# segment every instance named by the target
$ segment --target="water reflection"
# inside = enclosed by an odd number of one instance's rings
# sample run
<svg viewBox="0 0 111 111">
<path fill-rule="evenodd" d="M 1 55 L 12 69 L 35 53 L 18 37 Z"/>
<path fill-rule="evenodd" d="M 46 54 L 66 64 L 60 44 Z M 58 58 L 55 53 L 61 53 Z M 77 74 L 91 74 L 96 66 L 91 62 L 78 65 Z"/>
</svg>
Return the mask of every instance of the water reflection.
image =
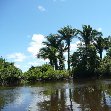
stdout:
<svg viewBox="0 0 111 111">
<path fill-rule="evenodd" d="M 28 86 L 13 88 L 8 88 L 0 89 L 0 110 L 3 111 L 111 111 L 111 84 L 110 80 L 100 80 L 98 81 L 79 81 L 72 83 L 74 82 L 68 82 L 48 83 L 42 83 L 32 86 Z"/>
<path fill-rule="evenodd" d="M 47 101 L 45 101 L 38 103 L 39 109 L 41 111 L 58 111 L 56 110 L 61 111 L 65 111 L 66 107 L 67 109 L 65 102 L 66 104 L 66 96 L 65 89 L 57 89 L 51 93 L 49 98 L 51 98 Z"/>
</svg>

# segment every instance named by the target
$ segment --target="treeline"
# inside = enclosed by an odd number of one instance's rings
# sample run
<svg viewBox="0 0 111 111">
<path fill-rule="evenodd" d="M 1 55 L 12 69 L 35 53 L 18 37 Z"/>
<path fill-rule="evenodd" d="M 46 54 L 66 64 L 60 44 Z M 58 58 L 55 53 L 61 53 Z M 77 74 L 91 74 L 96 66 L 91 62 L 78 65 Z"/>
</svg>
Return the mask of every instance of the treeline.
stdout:
<svg viewBox="0 0 111 111">
<path fill-rule="evenodd" d="M 64 54 L 66 51 L 68 54 L 67 61 L 68 69 L 75 79 L 76 78 L 93 77 L 110 76 L 111 74 L 111 58 L 110 60 L 111 54 L 111 40 L 110 36 L 106 37 L 103 36 L 102 32 L 100 32 L 95 29 L 94 29 L 89 25 L 83 25 L 81 30 L 74 28 L 70 27 L 72 26 L 67 26 L 62 28 L 59 30 L 58 30 L 57 34 L 51 34 L 47 36 L 46 37 L 46 41 L 43 41 L 43 43 L 44 47 L 39 50 L 41 51 L 37 55 L 38 58 L 49 59 L 50 62 L 48 63 L 56 70 L 64 70 L 65 68 L 65 62 L 66 60 Z M 70 53 L 70 48 L 72 40 L 76 38 L 77 39 L 78 37 L 79 43 L 77 49 L 77 51 L 73 52 L 72 56 Z M 106 55 L 104 52 L 104 58 L 103 56 L 103 52 L 105 49 L 106 53 Z"/>
<path fill-rule="evenodd" d="M 25 83 L 32 82 L 30 83 L 34 82 L 41 81 L 58 80 L 61 80 L 69 78 L 69 72 L 65 70 L 54 70 L 52 66 L 48 64 L 43 64 L 45 65 L 35 67 L 33 66 L 30 68 L 29 69 L 27 72 L 23 73 L 20 69 L 15 67 L 14 64 L 14 63 L 7 62 L 6 60 L 1 57 L 0 60 L 0 85 L 14 85 L 14 84 L 16 85 L 21 83 Z"/>
<path fill-rule="evenodd" d="M 37 58 L 48 59 L 49 63 L 44 64 L 46 65 L 38 66 L 35 67 L 33 65 L 28 71 L 24 73 L 19 69 L 14 66 L 14 63 L 10 63 L 5 60 L 6 59 L 0 58 L 0 84 L 8 84 L 16 82 L 19 83 L 22 81 L 28 82 L 32 82 L 40 80 L 42 81 L 45 80 L 61 80 L 66 78 L 70 78 L 70 76 L 73 76 L 73 78 L 90 78 L 94 77 L 98 78 L 103 77 L 110 77 L 111 75 L 111 38 L 110 36 L 106 37 L 103 36 L 102 32 L 100 32 L 95 29 L 94 29 L 89 25 L 83 25 L 81 30 L 67 26 L 60 29 L 57 34 L 50 34 L 46 36 L 46 40 L 42 42 L 44 46 L 45 47 L 42 47 L 37 55 Z M 74 40 L 75 38 L 79 40 L 78 46 L 76 51 L 71 54 L 70 53 L 70 49 L 72 42 L 73 38 Z M 68 68 L 66 71 L 65 66 L 65 61 L 67 61 L 67 64 Z M 67 51 L 67 59 L 65 58 L 65 54 Z M 103 55 L 103 51 L 105 50 L 104 57 Z"/>
</svg>

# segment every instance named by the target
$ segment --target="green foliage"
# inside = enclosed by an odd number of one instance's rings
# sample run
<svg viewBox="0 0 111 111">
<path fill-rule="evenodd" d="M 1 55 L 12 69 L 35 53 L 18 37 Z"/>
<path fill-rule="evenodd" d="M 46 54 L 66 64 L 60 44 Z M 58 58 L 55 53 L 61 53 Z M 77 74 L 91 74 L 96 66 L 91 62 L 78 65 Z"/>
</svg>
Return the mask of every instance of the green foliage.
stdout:
<svg viewBox="0 0 111 111">
<path fill-rule="evenodd" d="M 27 81 L 32 82 L 34 82 L 40 80 L 57 80 L 67 78 L 69 77 L 69 73 L 67 71 L 63 70 L 54 70 L 52 66 L 47 64 L 44 64 L 44 65 L 37 67 L 31 67 L 28 71 L 24 73 L 24 77 L 25 77 Z"/>
<path fill-rule="evenodd" d="M 109 49 L 110 43 L 109 38 L 103 38 L 100 36 L 98 37 L 96 37 L 95 40 L 94 46 L 95 46 L 97 50 L 100 55 L 101 60 L 102 58 L 102 54 L 103 50 L 105 50 Z"/>
<path fill-rule="evenodd" d="M 93 29 L 90 25 L 83 25 L 82 28 L 82 32 L 81 30 L 77 30 L 77 36 L 80 40 L 81 41 L 85 43 L 85 47 L 86 46 L 91 44 L 92 41 L 93 43 L 94 39 L 100 36 L 102 36 L 102 33 L 97 31 L 98 30 Z"/>
<path fill-rule="evenodd" d="M 64 40 L 66 42 L 68 51 L 68 70 L 70 70 L 70 45 L 72 38 L 74 38 L 76 34 L 76 29 L 74 29 L 70 26 L 65 26 L 67 27 L 64 27 L 57 31 L 61 34 L 61 41 Z"/>
<path fill-rule="evenodd" d="M 40 49 L 39 53 L 37 55 L 38 58 L 49 59 L 50 63 L 50 65 L 52 65 L 56 70 L 59 69 L 64 69 L 64 58 L 63 54 L 64 48 L 64 43 L 63 42 L 59 42 L 60 35 L 56 34 L 50 34 L 50 35 L 46 37 L 46 41 L 41 42 L 44 44 L 44 47 Z"/>
<path fill-rule="evenodd" d="M 68 69 L 70 72 L 70 64 L 72 67 L 72 71 L 73 77 L 86 77 L 91 77 L 105 75 L 105 74 L 108 75 L 110 74 L 110 62 L 105 58 L 106 59 L 102 59 L 102 54 L 104 50 L 107 51 L 107 59 L 110 55 L 111 58 L 111 36 L 104 38 L 102 32 L 99 32 L 91 27 L 90 25 L 83 25 L 82 28 L 82 30 L 77 29 L 73 29 L 71 26 L 67 26 L 62 28 L 59 30 L 58 31 L 59 34 L 50 34 L 50 35 L 46 37 L 47 41 L 42 43 L 46 46 L 40 49 L 40 51 L 39 56 L 45 59 L 48 58 L 50 61 L 50 65 L 54 67 L 54 69 L 64 69 L 64 63 L 65 59 L 64 56 L 64 52 L 67 51 L 68 53 L 68 57 L 67 61 L 68 65 Z M 71 40 L 75 37 L 79 39 L 81 43 L 78 48 L 77 51 L 70 55 L 70 48 Z M 50 70 L 46 70 L 48 71 L 42 72 L 42 79 L 47 79 L 47 77 L 52 79 L 55 76 L 56 79 L 58 77 L 54 75 L 57 75 L 58 71 Z M 99 53 L 100 57 L 98 55 Z M 65 48 L 64 46 L 65 43 Z"/>
<path fill-rule="evenodd" d="M 72 73 L 74 74 L 74 77 L 83 77 L 81 78 L 86 77 L 90 77 L 94 76 L 94 75 L 96 71 L 96 70 L 99 66 L 100 59 L 99 58 L 96 54 L 96 50 L 94 46 L 92 45 L 87 46 L 89 47 L 79 47 L 79 48 L 76 53 L 75 51 L 72 56 L 71 62 L 73 63 L 71 64 L 73 69 Z"/>
<path fill-rule="evenodd" d="M 111 52 L 110 49 L 110 38 L 108 37 L 109 38 L 104 38 L 102 37 L 102 33 L 97 31 L 98 30 L 92 29 L 93 28 L 89 26 L 91 25 L 83 25 L 83 30 L 81 31 L 82 30 L 77 30 L 77 36 L 80 40 L 83 43 L 78 48 L 76 52 L 75 51 L 71 57 L 71 61 L 72 71 L 74 77 L 82 78 L 86 77 L 84 78 L 91 77 L 106 76 L 111 75 L 111 70 L 110 65 L 111 67 L 111 62 L 110 62 L 111 60 L 109 59 L 110 53 Z M 108 50 L 107 53 L 107 58 L 106 56 L 103 60 L 102 58 L 102 54 L 103 50 Z M 99 53 L 100 57 L 98 57 L 97 53 Z"/>
<path fill-rule="evenodd" d="M 106 58 L 105 56 L 103 60 L 102 60 L 98 69 L 98 73 L 100 76 L 104 76 L 107 77 L 111 76 L 111 57 L 110 56 L 106 56 Z"/>
<path fill-rule="evenodd" d="M 90 25 L 83 25 L 82 30 L 77 29 L 73 29 L 71 26 L 67 26 L 62 28 L 58 30 L 58 34 L 51 34 L 47 36 L 46 37 L 46 41 L 42 42 L 44 46 L 40 49 L 38 55 L 37 53 L 37 58 L 48 59 L 50 65 L 46 64 L 41 66 L 34 67 L 32 66 L 28 71 L 24 73 L 19 69 L 15 67 L 13 63 L 6 62 L 6 60 L 2 58 L 0 58 L 0 84 L 5 84 L 17 82 L 22 80 L 30 82 L 34 82 L 40 80 L 58 80 L 70 77 L 69 72 L 71 72 L 70 68 L 72 68 L 72 71 L 73 77 L 79 78 L 83 78 L 99 76 L 111 76 L 111 38 L 110 36 L 105 38 L 103 37 L 102 32 L 99 32 L 91 27 Z M 78 50 L 71 55 L 70 54 L 70 49 L 71 41 L 74 37 L 78 38 L 80 40 L 81 44 L 78 45 Z M 64 54 L 67 50 L 68 56 L 67 60 L 68 71 L 64 70 L 65 68 L 65 59 Z M 102 54 L 104 50 L 107 51 L 106 55 L 102 60 Z M 98 55 L 99 53 L 100 57 Z"/>
<path fill-rule="evenodd" d="M 14 63 L 12 63 L 6 62 L 6 60 L 2 58 L 0 58 L 0 84 L 9 84 L 17 82 L 21 81 L 20 80 L 22 75 L 22 71 L 14 66 Z"/>
</svg>

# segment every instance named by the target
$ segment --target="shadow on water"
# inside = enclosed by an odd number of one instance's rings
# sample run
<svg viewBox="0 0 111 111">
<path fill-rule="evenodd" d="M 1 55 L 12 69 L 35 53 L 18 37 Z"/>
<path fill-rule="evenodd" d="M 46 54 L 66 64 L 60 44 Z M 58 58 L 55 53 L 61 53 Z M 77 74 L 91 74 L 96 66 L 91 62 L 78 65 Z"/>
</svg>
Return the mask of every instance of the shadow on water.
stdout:
<svg viewBox="0 0 111 111">
<path fill-rule="evenodd" d="M 0 110 L 3 111 L 111 111 L 111 80 L 91 80 L 89 81 L 85 80 L 81 80 L 72 82 L 74 81 L 66 82 L 68 81 L 60 82 L 51 82 L 45 83 L 47 82 L 42 83 L 38 83 L 34 85 L 29 85 L 17 87 L 5 87 L 0 88 Z"/>
</svg>

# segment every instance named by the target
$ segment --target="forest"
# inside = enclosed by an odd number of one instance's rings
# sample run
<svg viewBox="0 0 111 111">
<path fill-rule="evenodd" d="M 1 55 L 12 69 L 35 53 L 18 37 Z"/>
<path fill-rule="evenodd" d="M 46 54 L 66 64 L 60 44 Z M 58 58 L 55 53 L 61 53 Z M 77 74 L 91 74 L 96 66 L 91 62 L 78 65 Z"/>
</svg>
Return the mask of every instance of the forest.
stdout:
<svg viewBox="0 0 111 111">
<path fill-rule="evenodd" d="M 111 77 L 111 39 L 110 34 L 108 37 L 104 37 L 103 33 L 98 31 L 99 30 L 94 29 L 89 25 L 83 25 L 81 29 L 72 28 L 72 27 L 68 25 L 58 30 L 56 34 L 50 34 L 44 38 L 46 38 L 47 39 L 41 43 L 45 46 L 40 49 L 38 54 L 36 56 L 37 58 L 48 59 L 50 63 L 47 63 L 41 66 L 31 66 L 27 71 L 23 73 L 20 69 L 15 67 L 13 63 L 7 62 L 2 56 L 0 59 L 0 84 L 8 84 L 16 82 L 19 83 L 22 81 L 29 82 L 43 81 L 50 80 L 58 80 L 69 79 L 74 78 L 72 79 L 92 78 L 96 78 L 96 79 L 104 77 Z M 77 45 L 77 50 L 71 54 L 71 43 L 72 45 L 74 39 L 78 39 L 80 41 Z M 66 59 L 65 53 L 67 53 L 67 57 Z M 67 68 L 66 70 L 66 66 L 67 64 Z"/>
</svg>

